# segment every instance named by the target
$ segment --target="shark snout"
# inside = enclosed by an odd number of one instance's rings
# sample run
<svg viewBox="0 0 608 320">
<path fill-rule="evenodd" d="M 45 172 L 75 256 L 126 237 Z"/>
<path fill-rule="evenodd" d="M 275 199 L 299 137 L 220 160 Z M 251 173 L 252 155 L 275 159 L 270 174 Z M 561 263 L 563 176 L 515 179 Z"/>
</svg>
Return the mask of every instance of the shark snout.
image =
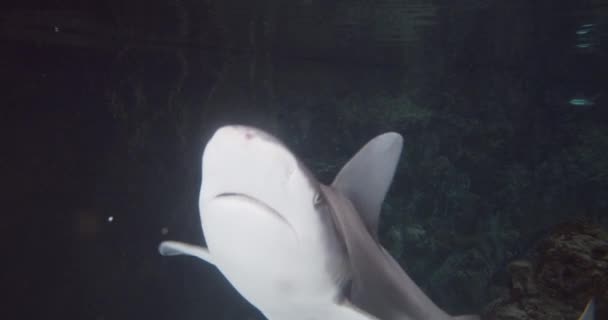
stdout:
<svg viewBox="0 0 608 320">
<path fill-rule="evenodd" d="M 211 199 L 222 194 L 239 194 L 254 198 L 272 207 L 277 200 L 286 197 L 286 188 L 294 171 L 298 168 L 296 159 L 281 143 L 264 131 L 243 125 L 231 125 L 219 128 L 206 146 L 203 156 L 203 170 L 204 199 Z M 285 195 L 278 198 L 277 195 Z"/>
<path fill-rule="evenodd" d="M 238 139 L 242 141 L 248 141 L 252 142 L 258 140 L 275 143 L 281 145 L 280 141 L 273 137 L 273 136 L 266 132 L 256 128 L 243 125 L 228 125 L 218 129 L 215 134 L 215 136 L 229 136 Z"/>
<path fill-rule="evenodd" d="M 258 132 L 261 130 L 250 127 L 241 125 L 230 125 L 228 126 L 224 126 L 217 130 L 216 135 L 229 135 L 247 140 L 250 140 L 255 137 L 259 136 Z"/>
</svg>

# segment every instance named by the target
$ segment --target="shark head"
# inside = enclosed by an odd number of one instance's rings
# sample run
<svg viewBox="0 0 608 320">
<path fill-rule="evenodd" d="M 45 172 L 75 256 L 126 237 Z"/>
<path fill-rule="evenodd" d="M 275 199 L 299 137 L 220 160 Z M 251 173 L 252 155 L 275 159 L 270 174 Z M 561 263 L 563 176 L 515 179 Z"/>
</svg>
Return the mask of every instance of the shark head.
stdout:
<svg viewBox="0 0 608 320">
<path fill-rule="evenodd" d="M 345 280 L 345 253 L 331 228 L 332 224 L 323 199 L 319 183 L 288 149 L 279 141 L 263 131 L 249 127 L 233 125 L 219 128 L 208 143 L 203 153 L 202 180 L 199 204 L 202 225 L 209 251 L 216 266 L 241 294 L 265 313 L 274 317 L 284 317 L 282 306 L 293 308 L 293 304 L 278 304 L 274 302 L 286 298 L 295 301 L 309 301 L 311 296 L 327 301 L 328 297 L 335 296 Z"/>
<path fill-rule="evenodd" d="M 305 228 L 308 223 L 312 223 L 310 213 L 317 210 L 321 199 L 319 184 L 309 172 L 287 148 L 278 140 L 265 132 L 255 128 L 237 125 L 219 128 L 208 143 L 203 153 L 202 170 L 203 176 L 199 201 L 199 206 L 202 220 L 206 219 L 205 208 L 218 202 L 228 202 L 252 214 L 261 214 L 278 221 L 291 229 L 295 235 L 306 230 L 299 230 Z"/>
</svg>

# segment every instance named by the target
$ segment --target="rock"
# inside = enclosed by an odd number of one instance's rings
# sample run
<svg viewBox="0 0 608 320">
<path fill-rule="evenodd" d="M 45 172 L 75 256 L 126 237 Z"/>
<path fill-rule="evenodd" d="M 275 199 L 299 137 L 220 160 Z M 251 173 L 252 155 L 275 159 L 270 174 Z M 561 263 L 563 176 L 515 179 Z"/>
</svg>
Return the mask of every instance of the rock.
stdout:
<svg viewBox="0 0 608 320">
<path fill-rule="evenodd" d="M 591 298 L 595 296 L 597 307 L 595 319 L 608 319 L 608 233 L 598 226 L 581 222 L 574 222 L 557 225 L 550 234 L 539 242 L 527 260 L 512 261 L 507 268 L 511 276 L 511 290 L 488 305 L 483 312 L 483 319 L 502 320 L 564 320 L 577 319 Z"/>
<path fill-rule="evenodd" d="M 608 234 L 597 226 L 582 223 L 560 224 L 550 236 L 542 240 L 537 250 L 538 254 L 537 279 L 538 284 L 546 294 L 559 300 L 567 301 L 583 309 L 591 296 L 597 296 L 599 305 L 604 305 L 608 298 Z"/>
</svg>

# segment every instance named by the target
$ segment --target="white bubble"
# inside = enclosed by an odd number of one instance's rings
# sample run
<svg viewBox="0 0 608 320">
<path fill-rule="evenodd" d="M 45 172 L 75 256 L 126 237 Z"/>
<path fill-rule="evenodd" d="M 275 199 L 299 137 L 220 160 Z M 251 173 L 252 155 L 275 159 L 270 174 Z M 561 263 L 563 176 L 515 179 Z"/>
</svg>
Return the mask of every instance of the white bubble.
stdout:
<svg viewBox="0 0 608 320">
<path fill-rule="evenodd" d="M 114 217 L 112 216 L 108 216 L 107 221 L 111 223 L 112 222 L 114 221 Z"/>
</svg>

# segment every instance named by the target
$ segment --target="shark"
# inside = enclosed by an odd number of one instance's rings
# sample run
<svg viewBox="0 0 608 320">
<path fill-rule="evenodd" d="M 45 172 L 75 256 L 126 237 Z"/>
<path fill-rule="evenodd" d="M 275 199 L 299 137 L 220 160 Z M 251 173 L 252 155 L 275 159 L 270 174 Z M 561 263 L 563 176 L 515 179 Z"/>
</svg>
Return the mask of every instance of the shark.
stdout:
<svg viewBox="0 0 608 320">
<path fill-rule="evenodd" d="M 403 147 L 403 137 L 395 132 L 388 132 L 377 136 L 364 145 L 341 169 L 330 185 L 322 184 L 311 172 L 279 139 L 258 128 L 240 125 L 228 125 L 217 129 L 204 148 L 202 159 L 202 180 L 199 198 L 199 212 L 206 247 L 175 241 L 164 241 L 158 246 L 162 256 L 187 255 L 201 259 L 214 266 L 240 294 L 270 320 L 474 320 L 480 318 L 476 315 L 452 316 L 436 305 L 410 277 L 378 240 L 378 225 L 382 204 L 392 182 Z"/>
</svg>

